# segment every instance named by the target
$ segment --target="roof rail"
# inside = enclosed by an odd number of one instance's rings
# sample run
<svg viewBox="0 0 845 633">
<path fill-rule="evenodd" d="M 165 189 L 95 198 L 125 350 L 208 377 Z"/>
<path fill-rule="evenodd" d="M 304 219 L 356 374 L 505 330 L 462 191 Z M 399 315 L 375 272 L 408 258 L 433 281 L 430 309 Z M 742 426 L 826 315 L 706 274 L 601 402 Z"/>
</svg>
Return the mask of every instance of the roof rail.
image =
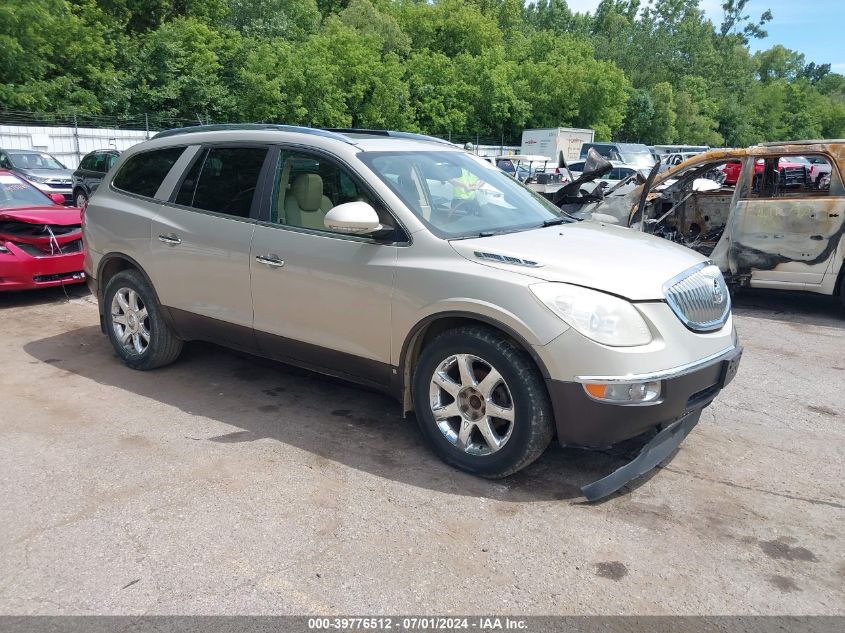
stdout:
<svg viewBox="0 0 845 633">
<path fill-rule="evenodd" d="M 414 133 L 398 131 L 357 128 L 329 128 L 325 131 L 344 135 L 351 134 L 363 136 L 378 136 L 440 143 L 449 145 L 454 147 L 456 145 L 447 140 L 432 136 Z"/>
<path fill-rule="evenodd" d="M 343 141 L 350 144 L 354 144 L 350 139 L 343 135 L 332 131 L 308 127 L 279 124 L 216 124 L 212 125 L 199 125 L 165 130 L 156 134 L 152 138 L 164 138 L 184 134 L 219 131 L 239 131 L 262 130 L 292 132 L 325 137 Z"/>
<path fill-rule="evenodd" d="M 766 142 L 759 143 L 758 146 L 765 147 L 771 147 L 789 145 L 803 145 L 826 144 L 838 144 L 845 143 L 845 140 L 841 139 L 817 139 L 815 140 L 796 140 L 788 141 Z"/>
</svg>

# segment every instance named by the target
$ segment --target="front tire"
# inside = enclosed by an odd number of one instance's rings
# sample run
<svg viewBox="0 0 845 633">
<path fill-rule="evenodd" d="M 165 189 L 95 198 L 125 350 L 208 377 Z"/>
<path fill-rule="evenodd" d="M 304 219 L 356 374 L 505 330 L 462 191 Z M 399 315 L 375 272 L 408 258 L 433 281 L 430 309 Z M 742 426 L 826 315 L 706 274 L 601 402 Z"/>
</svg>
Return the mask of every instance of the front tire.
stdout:
<svg viewBox="0 0 845 633">
<path fill-rule="evenodd" d="M 554 428 L 552 409 L 543 379 L 529 355 L 509 339 L 488 328 L 470 326 L 448 331 L 438 336 L 423 349 L 414 372 L 413 395 L 417 421 L 423 434 L 442 460 L 462 470 L 489 478 L 505 477 L 527 466 L 542 454 L 552 439 Z"/>
<path fill-rule="evenodd" d="M 163 318 L 161 307 L 152 289 L 141 274 L 134 270 L 126 270 L 118 273 L 108 281 L 104 296 L 104 311 L 106 330 L 116 352 L 126 365 L 133 369 L 146 370 L 157 368 L 174 362 L 181 352 L 183 343 L 175 334 Z"/>
<path fill-rule="evenodd" d="M 77 208 L 81 208 L 88 202 L 88 198 L 86 194 L 82 190 L 78 190 L 74 196 L 74 203 Z"/>
</svg>

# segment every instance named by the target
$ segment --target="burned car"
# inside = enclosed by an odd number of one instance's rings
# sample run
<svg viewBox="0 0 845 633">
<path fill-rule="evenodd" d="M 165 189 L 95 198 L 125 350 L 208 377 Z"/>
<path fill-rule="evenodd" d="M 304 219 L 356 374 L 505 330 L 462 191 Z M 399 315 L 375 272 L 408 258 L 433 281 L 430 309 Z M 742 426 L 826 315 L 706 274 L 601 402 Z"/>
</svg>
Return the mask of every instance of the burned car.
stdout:
<svg viewBox="0 0 845 633">
<path fill-rule="evenodd" d="M 845 251 L 845 187 L 841 176 L 845 164 L 845 141 L 803 141 L 787 143 L 766 143 L 746 149 L 708 151 L 660 174 L 652 173 L 648 181 L 599 196 L 584 196 L 583 190 L 556 201 L 565 210 L 576 215 L 636 228 L 689 247 L 709 257 L 722 271 L 731 286 L 788 289 L 845 297 L 843 262 Z M 738 160 L 743 165 L 737 178 L 728 177 Z M 813 178 L 818 171 L 824 171 L 824 177 Z"/>
</svg>

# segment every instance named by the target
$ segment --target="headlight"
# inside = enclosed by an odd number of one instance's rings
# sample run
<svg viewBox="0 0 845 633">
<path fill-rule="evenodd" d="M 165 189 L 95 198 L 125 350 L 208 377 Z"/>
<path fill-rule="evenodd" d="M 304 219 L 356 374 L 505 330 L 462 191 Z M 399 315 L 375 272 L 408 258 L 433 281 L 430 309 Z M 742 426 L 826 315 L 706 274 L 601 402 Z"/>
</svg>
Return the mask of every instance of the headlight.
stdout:
<svg viewBox="0 0 845 633">
<path fill-rule="evenodd" d="M 599 343 L 611 346 L 624 347 L 646 345 L 653 340 L 647 324 L 633 305 L 626 301 L 605 293 L 563 283 L 541 283 L 529 286 L 533 293 L 560 318 L 583 335 Z"/>
</svg>

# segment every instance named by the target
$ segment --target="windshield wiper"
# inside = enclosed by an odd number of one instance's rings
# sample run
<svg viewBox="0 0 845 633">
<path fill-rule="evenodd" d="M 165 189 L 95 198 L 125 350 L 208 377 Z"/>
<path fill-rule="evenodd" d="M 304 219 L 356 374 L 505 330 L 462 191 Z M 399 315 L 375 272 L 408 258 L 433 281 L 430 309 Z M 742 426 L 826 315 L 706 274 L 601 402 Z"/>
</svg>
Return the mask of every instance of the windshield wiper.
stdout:
<svg viewBox="0 0 845 633">
<path fill-rule="evenodd" d="M 542 226 L 543 228 L 553 226 L 560 225 L 568 221 L 564 216 L 556 218 L 544 220 Z"/>
</svg>

